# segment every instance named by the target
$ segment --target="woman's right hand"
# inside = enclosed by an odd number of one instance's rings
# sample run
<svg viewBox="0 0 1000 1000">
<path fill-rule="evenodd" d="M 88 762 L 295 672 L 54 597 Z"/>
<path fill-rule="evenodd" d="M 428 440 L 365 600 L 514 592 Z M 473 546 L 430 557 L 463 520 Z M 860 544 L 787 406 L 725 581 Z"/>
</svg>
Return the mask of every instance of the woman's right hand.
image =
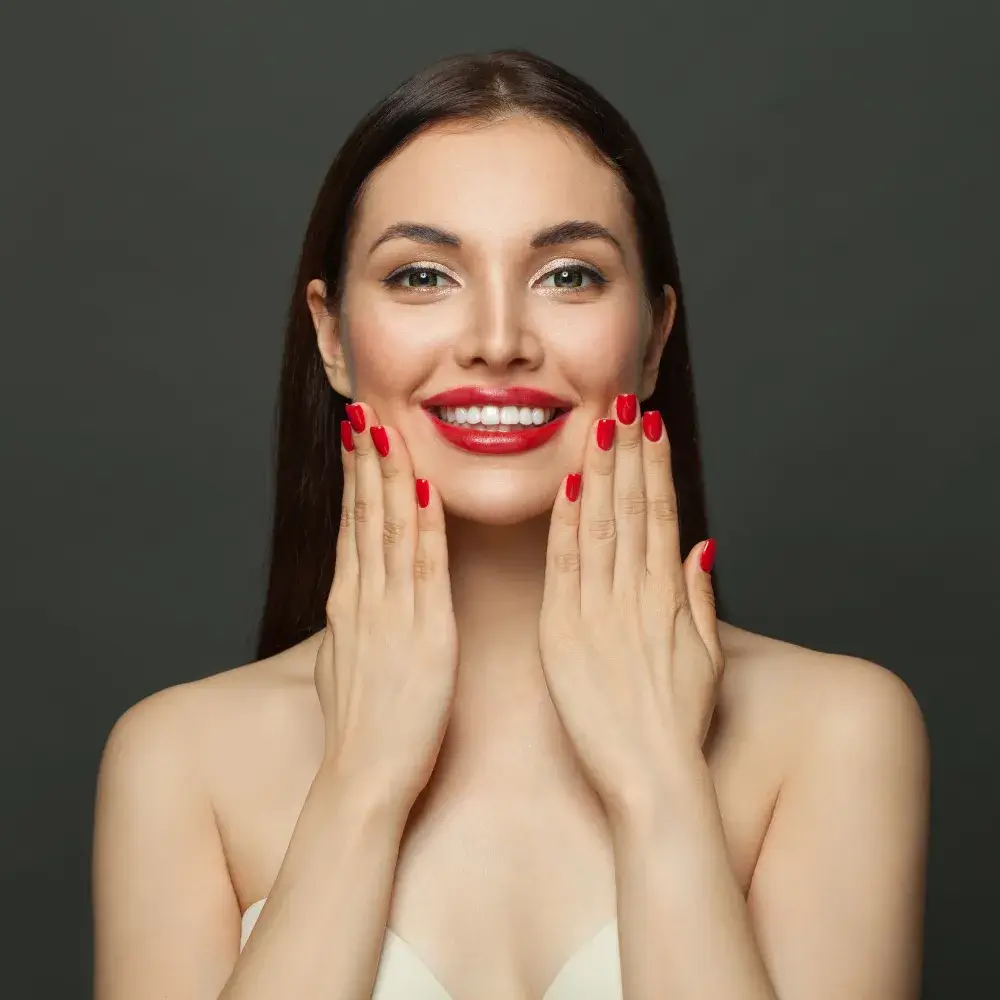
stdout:
<svg viewBox="0 0 1000 1000">
<path fill-rule="evenodd" d="M 357 402 L 348 407 L 351 423 L 344 421 L 341 449 L 344 473 L 344 490 L 334 576 L 326 607 L 327 623 L 315 664 L 315 681 L 326 724 L 326 761 L 346 776 L 380 783 L 394 797 L 399 795 L 409 808 L 431 776 L 443 739 L 454 695 L 458 656 L 458 639 L 451 594 L 444 516 L 440 496 L 426 481 L 415 481 L 409 455 L 398 432 L 379 426 L 373 409 Z"/>
</svg>

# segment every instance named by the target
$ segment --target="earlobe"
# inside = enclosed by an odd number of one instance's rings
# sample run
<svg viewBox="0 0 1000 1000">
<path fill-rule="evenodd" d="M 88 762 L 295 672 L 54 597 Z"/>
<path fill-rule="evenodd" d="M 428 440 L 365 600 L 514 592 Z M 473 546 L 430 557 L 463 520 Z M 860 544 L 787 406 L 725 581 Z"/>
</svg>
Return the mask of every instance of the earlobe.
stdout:
<svg viewBox="0 0 1000 1000">
<path fill-rule="evenodd" d="M 347 398 L 353 398 L 352 389 L 337 317 L 331 314 L 326 305 L 326 284 L 320 279 L 314 279 L 308 285 L 306 291 L 307 302 L 316 333 L 317 345 L 329 381 L 334 391 Z"/>
<path fill-rule="evenodd" d="M 640 373 L 640 385 L 639 398 L 644 401 L 652 395 L 657 381 L 661 359 L 675 320 L 677 301 L 676 293 L 671 285 L 664 285 L 662 305 L 659 317 L 654 317 L 654 325 L 651 330 Z"/>
</svg>

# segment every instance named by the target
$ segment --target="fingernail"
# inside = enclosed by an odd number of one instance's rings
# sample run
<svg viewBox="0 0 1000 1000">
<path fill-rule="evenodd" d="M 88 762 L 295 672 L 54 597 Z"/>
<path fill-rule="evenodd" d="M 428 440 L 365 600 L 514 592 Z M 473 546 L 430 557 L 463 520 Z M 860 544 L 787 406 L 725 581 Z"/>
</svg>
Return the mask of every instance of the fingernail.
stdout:
<svg viewBox="0 0 1000 1000">
<path fill-rule="evenodd" d="M 650 410 L 643 413 L 642 418 L 643 431 L 647 439 L 654 442 L 659 440 L 662 432 L 662 418 L 660 412 L 656 410 Z"/>
<path fill-rule="evenodd" d="M 351 425 L 355 433 L 362 433 L 365 429 L 366 423 L 363 409 L 358 403 L 351 403 L 346 406 L 347 415 Z"/>
<path fill-rule="evenodd" d="M 340 424 L 341 440 L 344 448 L 349 452 L 353 451 L 354 447 L 351 426 L 349 420 L 342 420 Z"/>
<path fill-rule="evenodd" d="M 635 419 L 637 410 L 637 398 L 635 394 L 621 394 L 616 397 L 616 409 L 618 420 L 623 424 L 628 425 L 632 424 Z"/>
<path fill-rule="evenodd" d="M 578 499 L 580 492 L 582 477 L 580 473 L 572 473 L 567 476 L 565 487 L 565 493 L 567 498 L 570 502 L 574 502 Z"/>
<path fill-rule="evenodd" d="M 716 544 L 714 538 L 710 538 L 704 545 L 699 561 L 701 569 L 706 573 L 710 573 L 714 565 L 716 549 Z"/>
<path fill-rule="evenodd" d="M 380 425 L 373 425 L 370 430 L 370 436 L 379 455 L 384 458 L 389 454 L 389 440 L 385 428 Z"/>
<path fill-rule="evenodd" d="M 597 443 L 600 449 L 605 451 L 609 450 L 614 442 L 616 424 L 614 419 L 610 418 L 603 418 L 598 421 L 596 433 Z"/>
<path fill-rule="evenodd" d="M 417 502 L 421 508 L 425 508 L 429 505 L 430 495 L 429 484 L 427 480 L 419 478 L 415 480 L 415 486 Z"/>
</svg>

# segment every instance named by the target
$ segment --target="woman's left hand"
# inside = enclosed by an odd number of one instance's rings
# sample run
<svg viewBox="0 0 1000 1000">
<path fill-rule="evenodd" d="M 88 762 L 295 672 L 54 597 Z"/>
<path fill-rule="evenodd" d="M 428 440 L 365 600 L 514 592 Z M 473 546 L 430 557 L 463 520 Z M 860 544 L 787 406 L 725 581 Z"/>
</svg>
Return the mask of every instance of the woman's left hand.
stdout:
<svg viewBox="0 0 1000 1000">
<path fill-rule="evenodd" d="M 667 790 L 687 763 L 705 764 L 700 751 L 713 714 L 717 687 L 725 665 L 718 632 L 710 570 L 715 543 L 699 543 L 682 563 L 680 548 L 677 499 L 672 477 L 669 442 L 658 411 L 647 411 L 639 420 L 635 396 L 619 396 L 611 408 L 613 416 L 596 422 L 587 445 L 582 480 L 569 476 L 555 503 L 550 527 L 539 642 L 542 665 L 550 695 L 586 774 L 607 809 L 616 813 Z M 700 560 L 708 548 L 708 572 Z M 580 497 L 570 500 L 575 484 Z"/>
</svg>

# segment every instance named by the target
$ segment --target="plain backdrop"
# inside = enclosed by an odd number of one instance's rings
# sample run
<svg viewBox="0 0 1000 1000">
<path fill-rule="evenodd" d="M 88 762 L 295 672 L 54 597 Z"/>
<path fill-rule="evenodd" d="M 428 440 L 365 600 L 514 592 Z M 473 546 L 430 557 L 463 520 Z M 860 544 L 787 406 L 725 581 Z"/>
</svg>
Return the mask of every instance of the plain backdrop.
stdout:
<svg viewBox="0 0 1000 1000">
<path fill-rule="evenodd" d="M 1000 12 L 995 2 L 935 4 L 917 0 L 524 4 L 380 3 L 366 9 L 330 2 L 63 3 L 4 5 L 0 23 L 0 296 L 3 506 L 1 794 L 2 994 L 12 997 L 82 997 L 91 994 L 90 843 L 96 765 L 110 726 L 131 703 L 160 688 L 247 662 L 261 605 L 271 497 L 271 431 L 285 311 L 306 219 L 330 160 L 356 119 L 406 76 L 442 55 L 512 46 L 530 48 L 592 81 L 629 116 L 654 160 L 668 197 L 686 288 L 712 527 L 731 622 L 809 647 L 870 658 L 901 675 L 922 704 L 933 742 L 933 796 L 925 997 L 1000 996 L 1000 976 L 991 958 L 998 926 L 998 564 L 997 243 L 1000 170 Z"/>
</svg>

